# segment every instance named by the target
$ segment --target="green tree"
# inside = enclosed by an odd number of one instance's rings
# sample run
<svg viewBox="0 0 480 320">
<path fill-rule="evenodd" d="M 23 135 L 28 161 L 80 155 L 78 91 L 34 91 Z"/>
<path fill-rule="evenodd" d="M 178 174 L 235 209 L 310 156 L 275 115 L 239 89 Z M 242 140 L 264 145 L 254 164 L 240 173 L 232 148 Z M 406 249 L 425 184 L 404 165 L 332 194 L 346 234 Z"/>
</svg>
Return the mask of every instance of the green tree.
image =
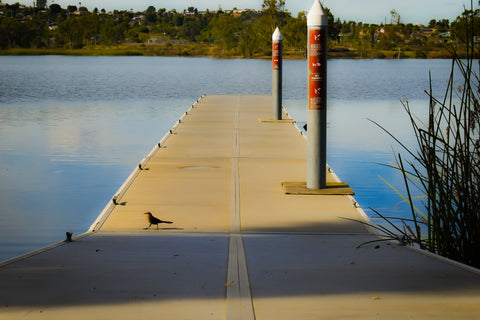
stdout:
<svg viewBox="0 0 480 320">
<path fill-rule="evenodd" d="M 251 24 L 248 24 L 244 26 L 240 32 L 240 35 L 239 44 L 241 52 L 244 58 L 248 58 L 252 56 L 255 52 L 256 44 L 256 39 L 254 35 L 253 28 Z"/>
<path fill-rule="evenodd" d="M 22 31 L 22 26 L 20 22 L 16 18 L 12 17 L 7 17 L 0 20 L 0 45 L 2 49 L 8 48 L 12 48 L 16 47 L 18 43 L 19 37 Z"/>
<path fill-rule="evenodd" d="M 52 16 L 58 16 L 62 11 L 62 9 L 60 5 L 56 4 L 51 4 L 49 8 L 49 12 L 51 15 Z"/>
<path fill-rule="evenodd" d="M 197 8 L 196 8 L 192 6 L 189 6 L 191 7 L 187 7 L 189 8 L 187 9 L 189 13 L 193 13 L 198 14 L 198 12 Z"/>
<path fill-rule="evenodd" d="M 67 11 L 70 13 L 72 13 L 76 11 L 77 11 L 77 7 L 73 5 L 68 5 L 67 7 Z"/>
<path fill-rule="evenodd" d="M 440 32 L 444 32 L 449 30 L 450 26 L 450 24 L 449 19 L 443 19 L 437 22 L 438 30 Z"/>
<path fill-rule="evenodd" d="M 255 21 L 252 26 L 252 30 L 255 38 L 255 52 L 264 55 L 270 55 L 272 51 L 271 37 L 276 27 L 279 26 L 276 22 L 275 18 L 269 15 L 263 15 Z"/>
<path fill-rule="evenodd" d="M 183 25 L 184 21 L 184 17 L 183 15 L 179 15 L 175 14 L 173 17 L 173 22 L 174 26 L 179 27 Z"/>
<path fill-rule="evenodd" d="M 197 21 L 193 20 L 188 20 L 180 27 L 179 34 L 182 38 L 188 39 L 192 41 L 196 41 L 196 37 L 200 35 L 201 27 L 199 23 Z"/>
<path fill-rule="evenodd" d="M 449 20 L 447 19 L 443 19 L 438 21 L 435 19 L 431 19 L 428 25 L 429 28 L 433 28 L 437 29 L 438 32 L 444 32 L 448 30 L 450 25 Z"/>
<path fill-rule="evenodd" d="M 403 42 L 403 41 L 399 35 L 399 25 L 388 25 L 383 29 L 386 29 L 384 33 L 380 35 L 379 40 L 377 44 L 377 49 L 384 50 L 396 50 L 399 44 Z"/>
<path fill-rule="evenodd" d="M 285 0 L 263 0 L 262 7 L 268 15 L 276 15 L 281 12 L 284 12 L 285 8 Z"/>
<path fill-rule="evenodd" d="M 283 27 L 281 31 L 284 36 L 284 46 L 287 50 L 289 48 L 300 53 L 305 54 L 307 45 L 307 25 L 306 12 L 299 12 L 297 18 L 292 18 L 287 20 L 287 23 Z"/>
<path fill-rule="evenodd" d="M 112 18 L 107 18 L 103 24 L 100 28 L 100 41 L 105 44 L 110 45 L 118 45 L 120 41 L 124 39 L 124 33 L 121 27 L 117 26 Z"/>
<path fill-rule="evenodd" d="M 292 17 L 284 11 L 285 1 L 279 0 L 264 0 L 262 6 L 264 12 L 255 21 L 252 26 L 252 31 L 255 38 L 255 52 L 264 55 L 271 55 L 271 36 L 277 27 L 283 28 L 289 18 Z"/>
<path fill-rule="evenodd" d="M 94 44 L 96 37 L 99 31 L 100 19 L 98 15 L 92 13 L 90 14 L 86 14 L 79 17 L 74 16 L 70 16 L 65 20 L 58 24 L 58 43 L 72 49 L 77 49 L 89 44 Z"/>
<path fill-rule="evenodd" d="M 36 0 L 36 8 L 39 9 L 45 9 L 47 6 L 47 0 Z"/>
<path fill-rule="evenodd" d="M 475 11 L 469 10 L 465 10 L 462 15 L 457 17 L 455 21 L 452 22 L 451 26 L 451 30 L 456 37 L 464 42 L 468 42 L 466 41 L 473 32 L 473 36 L 480 36 L 480 9 L 476 9 Z"/>
<path fill-rule="evenodd" d="M 59 43 L 63 44 L 71 49 L 81 48 L 83 45 L 83 31 L 80 26 L 79 20 L 72 16 L 60 23 L 59 22 L 58 29 Z"/>
<path fill-rule="evenodd" d="M 156 8 L 153 6 L 149 6 L 146 11 L 145 16 L 145 18 L 148 23 L 153 23 L 157 21 L 157 19 Z"/>
<path fill-rule="evenodd" d="M 262 6 L 264 10 L 264 15 L 262 16 L 263 20 L 261 24 L 270 27 L 265 29 L 265 32 L 273 33 L 276 27 L 279 27 L 283 25 L 286 19 L 286 18 L 290 16 L 285 10 L 285 0 L 264 0 Z"/>
<path fill-rule="evenodd" d="M 329 8 L 325 7 L 325 10 L 327 14 L 328 20 L 328 28 L 327 30 L 329 39 L 334 41 L 338 41 L 341 28 L 341 23 L 339 19 L 335 20 L 334 16 Z"/>
<path fill-rule="evenodd" d="M 210 21 L 209 27 L 211 35 L 215 40 L 215 44 L 218 44 L 225 54 L 226 50 L 232 49 L 236 46 L 238 42 L 237 33 L 239 30 L 238 19 L 230 15 L 223 14 L 221 15 L 217 15 Z"/>
<path fill-rule="evenodd" d="M 80 24 L 83 31 L 83 44 L 86 45 L 88 44 L 93 45 L 96 43 L 96 38 L 100 28 L 100 19 L 98 15 L 94 13 L 90 13 L 92 14 L 87 14 L 78 18 L 80 20 Z"/>
<path fill-rule="evenodd" d="M 20 5 L 17 1 L 16 3 L 12 5 L 6 4 L 5 7 L 6 16 L 11 17 L 16 17 L 19 15 L 20 11 Z"/>
</svg>

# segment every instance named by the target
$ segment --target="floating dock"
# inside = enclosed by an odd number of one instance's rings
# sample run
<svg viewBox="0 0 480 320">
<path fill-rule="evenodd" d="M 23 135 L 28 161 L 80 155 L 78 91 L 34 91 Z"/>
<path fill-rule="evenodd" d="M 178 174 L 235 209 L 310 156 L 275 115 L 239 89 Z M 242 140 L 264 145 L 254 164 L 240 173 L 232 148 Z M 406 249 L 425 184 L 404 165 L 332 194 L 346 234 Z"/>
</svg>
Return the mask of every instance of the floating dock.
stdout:
<svg viewBox="0 0 480 320">
<path fill-rule="evenodd" d="M 263 121 L 271 118 L 272 96 L 225 96 L 207 95 L 194 104 L 131 174 L 85 235 L 74 237 L 73 242 L 64 242 L 0 264 L 0 319 L 276 319 L 477 319 L 480 315 L 480 274 L 478 270 L 417 250 L 386 243 L 357 246 L 376 237 L 361 224 L 344 218 L 369 221 L 351 195 L 318 195 L 288 194 L 282 186 L 287 182 L 303 182 L 306 178 L 306 144 L 304 136 L 292 121 Z M 158 218 L 174 223 L 149 226 L 145 214 L 148 210 Z M 330 171 L 326 180 L 335 184 L 340 180 Z"/>
</svg>

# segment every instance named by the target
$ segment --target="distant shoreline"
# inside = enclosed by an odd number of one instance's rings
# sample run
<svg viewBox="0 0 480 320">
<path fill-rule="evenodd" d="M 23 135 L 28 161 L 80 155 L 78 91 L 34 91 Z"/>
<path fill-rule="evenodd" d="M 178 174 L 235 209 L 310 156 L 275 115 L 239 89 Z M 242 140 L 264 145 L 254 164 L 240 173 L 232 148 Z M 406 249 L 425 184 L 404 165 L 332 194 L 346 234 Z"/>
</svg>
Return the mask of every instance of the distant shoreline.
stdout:
<svg viewBox="0 0 480 320">
<path fill-rule="evenodd" d="M 223 59 L 239 58 L 252 59 L 271 59 L 270 55 L 263 55 L 243 56 L 226 52 L 219 52 L 214 46 L 194 43 L 192 44 L 172 46 L 131 44 L 124 44 L 114 47 L 108 47 L 100 46 L 78 49 L 52 48 L 22 48 L 0 49 L 0 55 L 5 56 L 22 56 L 45 55 L 82 56 L 158 56 L 181 57 L 207 57 Z M 446 50 L 421 52 L 415 51 L 390 51 L 386 50 L 376 51 L 359 52 L 354 49 L 335 47 L 329 50 L 328 54 L 330 59 L 334 58 L 337 59 L 448 59 L 452 58 L 452 54 Z M 284 51 L 283 59 L 306 59 L 305 55 L 295 52 Z"/>
</svg>

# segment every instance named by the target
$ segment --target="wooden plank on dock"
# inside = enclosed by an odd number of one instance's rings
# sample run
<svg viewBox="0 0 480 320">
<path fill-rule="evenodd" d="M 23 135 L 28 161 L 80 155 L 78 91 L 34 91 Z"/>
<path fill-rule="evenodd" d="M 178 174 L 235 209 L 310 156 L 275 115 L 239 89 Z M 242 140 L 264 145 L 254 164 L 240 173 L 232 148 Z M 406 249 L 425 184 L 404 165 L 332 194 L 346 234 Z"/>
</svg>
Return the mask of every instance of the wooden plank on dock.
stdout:
<svg viewBox="0 0 480 320">
<path fill-rule="evenodd" d="M 354 191 L 350 188 L 348 184 L 341 182 L 327 182 L 326 187 L 321 189 L 315 189 L 307 188 L 306 182 L 283 182 L 282 185 L 285 194 L 302 195 L 355 195 Z"/>
</svg>

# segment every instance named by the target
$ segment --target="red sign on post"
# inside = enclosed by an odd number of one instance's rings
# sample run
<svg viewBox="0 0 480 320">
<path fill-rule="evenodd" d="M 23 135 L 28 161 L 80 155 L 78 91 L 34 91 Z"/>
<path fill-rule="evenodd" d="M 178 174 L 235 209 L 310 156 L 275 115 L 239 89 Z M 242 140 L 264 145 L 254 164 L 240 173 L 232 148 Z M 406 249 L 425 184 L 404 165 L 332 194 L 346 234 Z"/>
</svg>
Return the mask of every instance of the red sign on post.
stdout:
<svg viewBox="0 0 480 320">
<path fill-rule="evenodd" d="M 309 65 L 309 110 L 321 110 L 326 108 L 326 62 L 327 64 L 326 38 L 327 34 L 325 29 L 311 29 L 309 32 L 309 57 L 308 61 Z"/>
<path fill-rule="evenodd" d="M 272 59 L 272 66 L 273 70 L 280 70 L 281 68 L 281 61 L 282 47 L 280 42 L 273 42 Z"/>
</svg>

